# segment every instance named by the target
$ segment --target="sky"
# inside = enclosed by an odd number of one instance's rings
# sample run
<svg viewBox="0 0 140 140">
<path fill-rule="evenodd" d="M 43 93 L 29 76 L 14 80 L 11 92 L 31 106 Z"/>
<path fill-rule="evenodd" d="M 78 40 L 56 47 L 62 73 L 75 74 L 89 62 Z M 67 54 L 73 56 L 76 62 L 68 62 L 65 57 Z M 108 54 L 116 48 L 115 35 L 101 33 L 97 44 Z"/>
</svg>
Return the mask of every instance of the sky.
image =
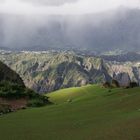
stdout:
<svg viewBox="0 0 140 140">
<path fill-rule="evenodd" d="M 0 0 L 0 13 L 20 14 L 39 14 L 56 15 L 61 14 L 59 15 L 74 14 L 79 14 L 92 13 L 96 13 L 117 8 L 121 6 L 133 8 L 140 8 L 140 0 Z"/>
</svg>

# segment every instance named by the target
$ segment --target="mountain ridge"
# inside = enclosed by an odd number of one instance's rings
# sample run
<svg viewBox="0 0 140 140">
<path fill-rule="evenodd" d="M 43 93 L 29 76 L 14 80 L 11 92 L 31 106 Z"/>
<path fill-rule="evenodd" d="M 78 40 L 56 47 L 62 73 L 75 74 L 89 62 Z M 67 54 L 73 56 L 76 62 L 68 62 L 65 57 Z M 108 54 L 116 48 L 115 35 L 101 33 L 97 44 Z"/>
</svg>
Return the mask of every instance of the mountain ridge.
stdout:
<svg viewBox="0 0 140 140">
<path fill-rule="evenodd" d="M 0 54 L 0 60 L 2 61 L 18 73 L 23 79 L 26 86 L 33 89 L 38 92 L 41 93 L 49 92 L 63 88 L 74 87 L 81 86 L 89 84 L 103 83 L 107 81 L 109 82 L 113 79 L 114 79 L 118 80 L 121 85 L 121 86 L 125 86 L 129 84 L 131 82 L 135 82 L 139 83 L 140 81 L 140 61 L 134 62 L 122 62 L 108 61 L 104 60 L 100 57 L 80 55 L 72 52 L 60 52 L 54 51 L 50 52 L 21 52 L 5 54 Z"/>
</svg>

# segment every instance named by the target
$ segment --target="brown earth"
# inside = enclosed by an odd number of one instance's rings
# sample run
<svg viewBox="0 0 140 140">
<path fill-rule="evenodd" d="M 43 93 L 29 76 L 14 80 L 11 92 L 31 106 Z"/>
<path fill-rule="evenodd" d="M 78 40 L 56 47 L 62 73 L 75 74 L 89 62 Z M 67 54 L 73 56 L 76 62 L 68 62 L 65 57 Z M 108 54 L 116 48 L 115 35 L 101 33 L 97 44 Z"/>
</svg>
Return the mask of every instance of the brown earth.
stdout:
<svg viewBox="0 0 140 140">
<path fill-rule="evenodd" d="M 13 110 L 16 110 L 21 109 L 26 107 L 27 103 L 27 99 L 26 98 L 16 99 L 11 99 L 9 100 L 4 98 L 0 98 L 0 104 L 6 105 L 11 106 L 9 107 Z"/>
</svg>

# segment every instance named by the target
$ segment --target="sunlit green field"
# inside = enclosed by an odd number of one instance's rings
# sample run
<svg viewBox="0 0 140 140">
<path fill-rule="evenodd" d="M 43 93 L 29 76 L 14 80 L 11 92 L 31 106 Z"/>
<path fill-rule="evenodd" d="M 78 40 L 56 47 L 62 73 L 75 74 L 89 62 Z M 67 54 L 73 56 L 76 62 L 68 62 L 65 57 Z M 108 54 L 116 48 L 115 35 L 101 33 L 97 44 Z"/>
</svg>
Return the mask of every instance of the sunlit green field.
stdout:
<svg viewBox="0 0 140 140">
<path fill-rule="evenodd" d="M 54 104 L 55 105 L 45 106 L 47 107 L 30 109 L 20 111 L 6 115 L 0 116 L 0 140 L 139 140 L 140 138 L 140 88 L 126 89 L 111 89 L 111 90 L 103 88 L 97 85 L 89 85 L 84 87 L 78 88 L 73 88 L 61 90 L 47 95 Z"/>
</svg>

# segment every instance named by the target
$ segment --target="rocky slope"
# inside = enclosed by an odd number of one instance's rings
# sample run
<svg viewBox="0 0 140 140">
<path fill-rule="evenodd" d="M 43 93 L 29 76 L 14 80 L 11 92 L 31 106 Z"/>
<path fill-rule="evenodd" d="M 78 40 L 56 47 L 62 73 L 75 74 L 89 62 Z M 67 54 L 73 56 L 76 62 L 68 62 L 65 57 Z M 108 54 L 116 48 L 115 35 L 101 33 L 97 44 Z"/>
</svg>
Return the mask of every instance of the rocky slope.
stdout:
<svg viewBox="0 0 140 140">
<path fill-rule="evenodd" d="M 26 86 L 33 89 L 38 92 L 42 93 L 46 92 L 50 92 L 59 89 L 69 87 L 80 86 L 85 85 L 91 83 L 101 83 L 107 81 L 111 81 L 112 77 L 113 78 L 119 81 L 119 82 L 122 86 L 126 86 L 127 85 L 132 81 L 140 82 L 140 63 L 138 62 L 124 62 L 106 61 L 98 57 L 93 57 L 78 55 L 74 53 L 70 52 L 56 52 L 50 51 L 52 52 L 32 52 L 6 53 L 1 53 L 0 56 L 0 60 L 2 61 L 9 66 L 19 74 L 22 78 L 23 79 Z"/>
<path fill-rule="evenodd" d="M 12 70 L 7 66 L 0 61 L 0 82 L 3 81 L 8 81 L 12 83 L 20 85 L 24 87 L 24 83 L 20 76 L 14 71 Z"/>
</svg>

